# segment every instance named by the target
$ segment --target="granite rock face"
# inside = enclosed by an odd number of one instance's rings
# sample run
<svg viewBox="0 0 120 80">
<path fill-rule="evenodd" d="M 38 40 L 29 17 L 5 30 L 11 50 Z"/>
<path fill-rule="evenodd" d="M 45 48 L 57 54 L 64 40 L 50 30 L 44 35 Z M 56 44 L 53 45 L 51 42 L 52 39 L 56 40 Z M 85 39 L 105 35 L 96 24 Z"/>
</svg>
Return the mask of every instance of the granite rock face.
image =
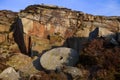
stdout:
<svg viewBox="0 0 120 80">
<path fill-rule="evenodd" d="M 55 73 L 50 75 L 53 80 L 53 76 L 59 80 L 64 72 L 69 74 L 74 78 L 75 76 L 79 76 L 78 79 L 82 77 L 86 79 L 87 78 L 89 78 L 89 73 L 93 78 L 97 76 L 102 77 L 100 76 L 104 77 L 104 73 L 112 73 L 108 71 L 109 66 L 108 65 L 109 62 L 111 63 L 109 65 L 113 65 L 113 68 L 109 71 L 113 71 L 114 68 L 120 70 L 119 67 L 119 57 L 120 34 L 120 17 L 114 16 L 96 16 L 78 11 L 56 6 L 44 5 L 31 5 L 17 13 L 15 12 L 5 10 L 1 10 L 0 13 L 0 72 L 1 72 L 8 67 L 8 66 L 13 67 L 22 74 L 23 73 L 27 75 L 23 75 L 22 76 L 23 79 L 26 76 L 27 80 L 28 80 L 28 77 L 33 76 L 29 79 L 33 80 L 32 79 L 37 77 L 38 79 L 42 77 L 47 79 L 49 78 L 48 73 L 40 73 L 40 76 L 36 75 L 37 71 L 38 73 L 41 68 L 40 61 L 42 65 L 45 69 L 49 70 L 53 70 L 57 69 L 59 74 L 59 75 Z M 77 61 L 79 55 L 75 53 L 77 53 L 84 54 L 79 52 L 85 47 L 84 43 L 87 42 L 91 42 L 91 46 L 87 45 L 88 49 L 84 49 L 86 54 L 86 50 L 90 55 L 94 56 L 93 57 L 85 55 L 81 56 L 81 57 L 85 58 L 85 60 L 80 58 L 83 62 L 79 63 L 81 64 L 88 69 L 97 69 L 93 67 L 89 67 L 89 66 L 97 64 L 95 59 L 101 59 L 98 61 L 101 61 L 101 65 L 97 65 L 99 66 L 103 65 L 103 68 L 107 67 L 105 71 L 104 70 L 104 69 L 99 70 L 97 74 L 95 73 L 91 73 L 91 70 L 87 70 L 87 71 L 82 68 L 78 69 L 78 64 L 73 67 L 68 67 L 67 65 L 65 71 L 63 71 L 59 68 L 64 64 L 69 65 L 74 65 Z M 35 56 L 40 56 L 42 55 L 41 59 L 38 58 L 37 60 L 33 61 L 33 60 L 30 56 L 34 57 Z M 57 47 L 67 47 L 66 50 L 62 49 L 61 48 L 59 52 Z M 99 38 L 97 37 L 101 37 L 103 40 L 98 40 L 93 38 Z M 49 64 L 46 62 L 50 62 L 50 65 L 50 66 L 45 67 L 47 66 L 43 64 Z M 48 56 L 49 54 L 52 58 L 49 59 L 44 56 L 50 57 Z M 115 74 L 117 80 L 119 77 L 119 73 L 117 75 Z M 104 40 L 106 40 L 105 44 L 106 45 L 102 45 Z M 61 78 L 64 80 L 68 79 L 67 78 L 65 74 L 65 78 Z M 101 55 L 100 54 L 100 58 L 98 53 L 106 53 Z M 103 60 L 101 57 L 102 55 L 105 56 Z M 104 46 L 107 45 L 109 46 L 102 48 L 102 46 Z M 109 52 L 113 52 L 113 54 L 107 54 L 107 53 L 111 53 Z M 99 30 L 95 31 L 96 27 Z M 107 48 L 106 47 L 110 48 L 110 49 L 104 50 Z M 93 59 L 97 56 L 98 54 L 98 58 Z M 77 56 L 69 55 L 73 54 Z M 87 41 L 89 40 L 89 37 L 91 41 Z M 106 61 L 107 57 L 109 59 Z M 55 52 L 56 53 L 51 53 L 51 52 Z M 114 65 L 113 64 L 114 64 L 114 63 L 118 65 Z M 114 47 L 113 49 L 112 51 L 112 47 Z M 44 53 L 43 55 L 40 53 Z M 73 60 L 73 59 L 77 59 L 77 60 Z M 81 74 L 84 73 L 85 70 L 85 74 Z M 47 51 L 46 53 L 43 52 Z M 73 50 L 74 48 L 75 52 Z M 88 67 L 86 65 L 87 63 Z M 111 48 L 110 47 L 112 44 Z M 59 53 L 61 54 L 56 54 Z M 71 60 L 68 59 L 70 58 Z M 57 61 L 58 63 L 55 62 Z"/>
<path fill-rule="evenodd" d="M 14 40 L 13 34 L 14 32 L 10 30 L 13 28 L 12 26 L 18 16 L 16 15 L 19 13 L 5 10 L 1 10 L 0 13 L 0 54 L 5 55 L 10 54 L 8 53 L 20 52 L 18 47 Z"/>
<path fill-rule="evenodd" d="M 98 36 L 107 37 L 111 38 L 115 33 L 120 31 L 120 17 L 116 17 L 96 16 L 88 14 L 78 11 L 74 11 L 70 9 L 65 8 L 56 6 L 42 5 L 33 5 L 29 6 L 23 10 L 22 9 L 19 13 L 19 16 L 22 21 L 24 33 L 29 36 L 34 36 L 41 39 L 42 38 L 51 40 L 49 44 L 53 46 L 61 46 L 65 44 L 66 39 L 73 37 L 82 38 L 85 38 L 82 41 L 87 40 L 88 36 L 89 38 L 89 33 L 91 32 L 97 28 L 99 28 Z M 52 40 L 52 36 L 59 36 L 60 38 L 60 40 L 56 40 L 55 39 L 54 37 Z M 81 39 L 75 44 L 77 44 L 81 46 Z M 72 44 L 70 48 L 73 48 L 78 47 L 73 44 Z M 25 41 L 28 42 L 29 42 L 28 38 L 26 38 Z M 36 43 L 36 41 L 31 41 L 31 43 Z M 51 42 L 54 40 L 55 40 L 52 44 Z M 76 50 L 79 52 L 77 49 Z M 68 47 L 67 45 L 66 47 Z"/>
<path fill-rule="evenodd" d="M 5 10 L 1 10 L 0 13 L 0 44 L 5 42 L 6 40 L 7 42 L 9 37 L 10 39 L 10 34 L 9 36 L 10 32 L 11 26 L 14 22 L 15 18 L 17 17 L 17 13 L 15 12 Z"/>
<path fill-rule="evenodd" d="M 100 29 L 99 37 L 100 36 L 105 36 L 110 35 L 110 32 L 117 32 L 120 26 L 119 20 L 120 18 L 118 17 L 111 17 L 99 16 L 95 16 L 88 14 L 83 13 L 78 11 L 73 11 L 69 9 L 57 7 L 58 6 L 54 6 L 36 5 L 31 5 L 33 6 L 29 6 L 23 10 L 19 13 L 19 18 L 20 16 L 23 22 L 24 28 L 24 32 L 28 34 L 35 35 L 39 37 L 46 37 L 46 36 L 51 34 L 60 33 L 61 36 L 65 38 L 71 37 L 72 36 L 76 34 L 76 36 L 81 37 L 87 37 L 90 35 L 86 35 L 81 33 L 77 35 L 76 33 L 80 30 L 83 30 L 83 32 L 86 28 L 90 30 L 86 32 L 91 32 L 93 30 L 97 27 L 101 28 Z M 104 31 L 105 30 L 108 32 L 104 33 Z"/>
<path fill-rule="evenodd" d="M 45 50 L 49 49 L 55 46 L 62 46 L 67 43 L 66 42 L 67 39 L 75 37 L 75 40 L 77 37 L 77 41 L 76 43 L 72 42 L 69 46 L 68 41 L 66 47 L 69 47 L 75 49 L 79 52 L 78 47 L 81 48 L 81 44 L 82 42 L 87 40 L 89 36 L 89 34 L 97 28 L 99 28 L 98 36 L 106 37 L 106 36 L 110 38 L 116 33 L 119 33 L 120 31 L 120 17 L 114 16 L 109 17 L 105 16 L 96 16 L 89 14 L 84 13 L 79 11 L 75 11 L 70 9 L 65 8 L 56 6 L 44 5 L 31 5 L 29 6 L 17 13 L 9 11 L 3 10 L 4 11 L 0 11 L 1 18 L 0 19 L 0 43 L 4 43 L 6 41 L 13 41 L 13 43 L 17 43 L 18 47 L 14 50 L 18 50 L 15 52 L 21 52 L 27 54 L 35 52 L 41 53 Z M 39 44 L 38 39 L 41 43 L 43 39 L 44 40 L 46 41 L 45 47 L 43 44 Z M 24 45 L 22 48 L 20 45 L 20 44 Z M 37 49 L 40 48 L 41 48 L 41 50 Z M 9 31 L 10 29 L 11 31 L 11 32 Z M 12 37 L 11 35 L 12 33 Z M 32 50 L 33 48 L 33 52 Z"/>
</svg>

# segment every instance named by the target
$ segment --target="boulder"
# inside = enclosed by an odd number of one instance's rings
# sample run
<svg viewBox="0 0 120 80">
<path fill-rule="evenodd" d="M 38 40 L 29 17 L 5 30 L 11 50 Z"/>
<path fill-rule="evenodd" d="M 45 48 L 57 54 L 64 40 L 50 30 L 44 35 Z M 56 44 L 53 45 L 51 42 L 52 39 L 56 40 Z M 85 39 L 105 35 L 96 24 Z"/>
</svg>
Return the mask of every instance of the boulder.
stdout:
<svg viewBox="0 0 120 80">
<path fill-rule="evenodd" d="M 82 78 L 83 78 L 87 76 L 88 74 L 89 76 L 89 72 L 88 71 L 84 69 L 80 69 L 76 67 L 66 66 L 65 66 L 63 70 L 63 72 L 70 74 L 72 77 L 73 78 L 76 80 L 76 78 L 79 78 L 77 77 Z"/>
<path fill-rule="evenodd" d="M 83 74 L 81 70 L 75 67 L 66 66 L 64 70 L 64 72 L 65 72 L 72 75 L 72 77 L 79 76 L 83 77 Z"/>
<path fill-rule="evenodd" d="M 74 50 L 70 48 L 62 47 L 58 48 L 55 48 L 49 51 L 48 51 L 41 56 L 40 61 L 41 64 L 43 68 L 45 68 L 47 70 L 56 70 L 56 68 L 61 67 L 64 65 L 73 66 L 78 62 L 79 58 L 79 54 Z"/>
<path fill-rule="evenodd" d="M 6 62 L 6 64 L 12 67 L 13 67 L 18 70 L 27 74 L 30 74 L 38 72 L 38 71 L 33 64 L 33 60 L 29 57 L 21 53 L 16 53 L 8 59 L 10 60 Z"/>
<path fill-rule="evenodd" d="M 120 45 L 119 44 L 113 37 L 110 41 L 110 43 L 111 43 L 116 46 Z"/>
<path fill-rule="evenodd" d="M 19 75 L 15 70 L 14 68 L 10 67 L 9 67 L 3 71 L 0 75 L 0 78 L 3 80 L 19 80 L 20 76 Z"/>
</svg>

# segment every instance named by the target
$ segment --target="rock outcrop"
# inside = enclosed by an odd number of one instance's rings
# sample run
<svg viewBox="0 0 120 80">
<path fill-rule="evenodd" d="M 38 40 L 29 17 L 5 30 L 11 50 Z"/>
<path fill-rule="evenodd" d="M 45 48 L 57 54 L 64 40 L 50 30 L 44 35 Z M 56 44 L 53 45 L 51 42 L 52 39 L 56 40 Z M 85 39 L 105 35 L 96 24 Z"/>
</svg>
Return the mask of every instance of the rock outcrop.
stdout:
<svg viewBox="0 0 120 80">
<path fill-rule="evenodd" d="M 46 5 L 31 5 L 17 13 L 15 12 L 5 10 L 1 10 L 0 13 L 0 72 L 1 72 L 9 67 L 12 67 L 19 72 L 21 80 L 26 80 L 31 79 L 29 80 L 39 79 L 37 80 L 43 79 L 48 80 L 48 79 L 52 80 L 54 79 L 59 80 L 63 79 L 64 80 L 80 79 L 84 80 L 91 79 L 89 80 L 96 79 L 114 80 L 113 79 L 119 80 L 120 78 L 120 65 L 118 65 L 120 62 L 119 58 L 120 54 L 119 55 L 120 47 L 120 17 L 114 16 L 109 17 L 107 16 L 96 16 L 78 11 L 76 11 L 62 7 Z M 68 47 L 59 51 L 58 52 L 59 47 Z M 54 70 L 52 74 L 52 71 L 44 71 L 44 68 L 46 70 Z M 49 68 L 45 66 L 49 64 Z M 62 64 L 63 66 L 64 67 L 60 68 Z M 75 65 L 73 65 L 77 62 L 79 62 Z M 49 57 L 53 57 L 49 59 L 48 60 Z M 56 53 L 51 53 L 51 52 L 55 52 Z M 53 63 L 51 62 L 55 62 L 55 64 Z M 12 70 L 12 72 L 16 72 Z M 74 49 L 75 51 L 72 50 Z"/>
<path fill-rule="evenodd" d="M 12 49 L 13 45 L 15 45 L 14 39 L 12 35 L 14 33 L 10 31 L 12 27 L 11 26 L 14 22 L 17 16 L 17 13 L 15 12 L 5 10 L 1 10 L 3 11 L 0 11 L 0 53 L 8 53 L 12 51 L 11 49 L 10 51 L 10 46 Z M 13 49 L 16 51 L 15 49 L 20 49 L 18 48 L 17 47 L 17 46 Z"/>
<path fill-rule="evenodd" d="M 5 80 L 19 80 L 20 78 L 19 74 L 13 69 L 15 68 L 10 67 L 6 69 L 0 74 L 0 79 Z"/>
<path fill-rule="evenodd" d="M 96 16 L 88 14 L 78 11 L 74 11 L 70 9 L 65 8 L 56 6 L 44 5 L 31 5 L 29 6 L 23 10 L 21 10 L 18 14 L 14 12 L 3 10 L 4 11 L 0 11 L 1 18 L 0 19 L 0 43 L 4 43 L 6 40 L 7 42 L 13 40 L 18 45 L 14 51 L 24 53 L 28 55 L 30 55 L 26 53 L 35 53 L 33 52 L 41 53 L 45 50 L 51 49 L 52 47 L 57 46 L 63 46 L 64 44 L 67 45 L 72 44 L 68 47 L 75 49 L 79 52 L 80 46 L 83 41 L 87 40 L 90 34 L 88 34 L 96 29 L 94 28 L 99 28 L 98 36 L 102 36 L 103 37 L 107 36 L 107 37 L 111 38 L 111 36 L 118 32 L 120 32 L 120 17 L 112 16 L 113 17 L 100 16 Z M 74 41 L 76 42 L 72 42 L 71 39 L 73 37 L 77 38 L 77 40 L 75 39 Z M 66 42 L 67 41 L 65 40 L 70 38 L 70 43 Z M 40 43 L 44 41 L 44 42 L 46 44 Z M 13 32 L 12 34 L 10 31 L 10 30 Z"/>
<path fill-rule="evenodd" d="M 34 6 L 29 6 L 23 10 L 19 13 L 19 17 L 22 19 L 24 28 L 24 32 L 28 34 L 33 35 L 40 37 L 44 37 L 44 38 L 48 36 L 48 35 L 52 35 L 56 33 L 59 33 L 59 35 L 65 38 L 66 38 L 70 37 L 74 35 L 74 36 L 83 37 L 88 37 L 90 32 L 96 28 L 96 27 L 100 27 L 99 36 L 106 36 L 119 31 L 120 23 L 119 24 L 120 18 L 120 17 L 111 17 L 99 16 L 95 16 L 88 14 L 83 13 L 78 11 L 73 11 L 69 9 L 57 7 L 58 6 L 54 6 L 36 5 L 32 5 Z M 84 35 L 84 31 L 86 32 Z"/>
<path fill-rule="evenodd" d="M 110 36 L 115 34 L 115 33 L 120 31 L 120 17 L 113 17 L 99 16 L 95 16 L 81 12 L 77 11 L 75 11 L 68 9 L 56 6 L 42 5 L 32 5 L 30 6 L 29 6 L 23 10 L 20 11 L 19 16 L 21 18 L 23 26 L 24 33 L 28 36 L 33 36 L 41 39 L 49 39 L 49 48 L 48 47 L 45 49 L 49 49 L 50 47 L 55 46 L 59 46 L 63 45 L 66 40 L 67 39 L 72 37 L 83 38 L 87 38 L 89 37 L 89 33 L 93 31 L 95 28 L 99 28 L 98 36 L 106 37 L 104 36 L 112 37 Z M 76 46 L 76 44 L 81 45 L 81 42 L 84 40 L 79 39 L 78 42 L 75 43 L 71 45 L 72 46 L 71 48 L 79 47 L 80 49 L 80 46 Z M 32 45 L 33 43 L 38 44 L 36 41 L 31 41 Z M 29 42 L 29 39 L 27 38 L 24 40 L 27 42 Z M 42 46 L 44 45 L 39 45 L 39 47 Z M 57 36 L 58 38 L 56 39 L 55 37 Z M 76 50 L 79 52 L 77 48 Z M 34 45 L 35 47 L 37 46 L 35 45 Z"/>
</svg>

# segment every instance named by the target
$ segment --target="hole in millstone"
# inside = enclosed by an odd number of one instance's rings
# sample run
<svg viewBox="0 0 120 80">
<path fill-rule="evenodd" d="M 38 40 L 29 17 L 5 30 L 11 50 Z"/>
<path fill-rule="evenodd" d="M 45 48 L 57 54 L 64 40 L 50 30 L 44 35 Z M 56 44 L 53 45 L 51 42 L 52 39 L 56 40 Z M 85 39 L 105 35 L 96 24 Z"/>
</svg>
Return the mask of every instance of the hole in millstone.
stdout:
<svg viewBox="0 0 120 80">
<path fill-rule="evenodd" d="M 60 60 L 64 59 L 62 58 L 64 57 L 60 56 Z"/>
</svg>

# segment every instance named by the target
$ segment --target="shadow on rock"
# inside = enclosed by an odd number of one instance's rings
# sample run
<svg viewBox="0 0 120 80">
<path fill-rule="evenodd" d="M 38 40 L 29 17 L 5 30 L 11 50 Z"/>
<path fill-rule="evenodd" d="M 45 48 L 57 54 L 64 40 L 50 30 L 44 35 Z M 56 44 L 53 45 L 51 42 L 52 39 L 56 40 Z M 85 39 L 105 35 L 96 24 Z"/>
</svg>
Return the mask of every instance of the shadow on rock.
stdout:
<svg viewBox="0 0 120 80">
<path fill-rule="evenodd" d="M 40 57 L 39 57 L 33 61 L 33 65 L 36 69 L 41 71 L 44 70 L 41 65 L 40 62 Z"/>
</svg>

